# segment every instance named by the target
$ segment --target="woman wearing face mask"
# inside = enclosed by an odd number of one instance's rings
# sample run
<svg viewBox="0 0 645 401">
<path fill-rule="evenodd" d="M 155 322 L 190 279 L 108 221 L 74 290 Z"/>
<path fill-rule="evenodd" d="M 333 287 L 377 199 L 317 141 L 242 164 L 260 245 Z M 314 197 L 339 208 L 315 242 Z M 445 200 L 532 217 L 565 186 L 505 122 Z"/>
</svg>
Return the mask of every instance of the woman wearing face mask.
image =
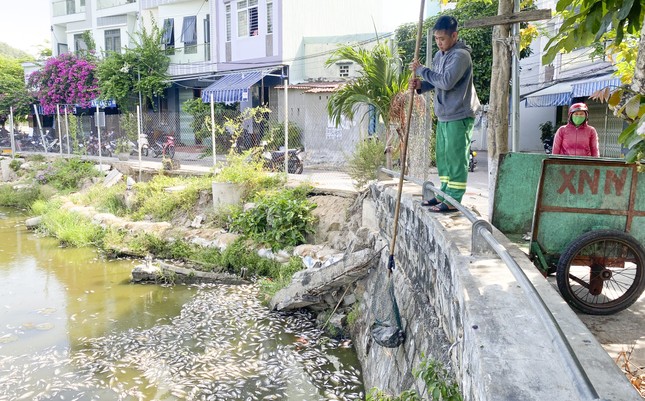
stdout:
<svg viewBox="0 0 645 401">
<path fill-rule="evenodd" d="M 564 126 L 560 127 L 556 133 L 552 153 L 555 154 L 575 156 L 586 156 L 599 157 L 598 141 L 597 132 L 592 126 L 588 125 L 588 107 L 583 103 L 576 103 L 570 106 L 568 123 Z"/>
</svg>

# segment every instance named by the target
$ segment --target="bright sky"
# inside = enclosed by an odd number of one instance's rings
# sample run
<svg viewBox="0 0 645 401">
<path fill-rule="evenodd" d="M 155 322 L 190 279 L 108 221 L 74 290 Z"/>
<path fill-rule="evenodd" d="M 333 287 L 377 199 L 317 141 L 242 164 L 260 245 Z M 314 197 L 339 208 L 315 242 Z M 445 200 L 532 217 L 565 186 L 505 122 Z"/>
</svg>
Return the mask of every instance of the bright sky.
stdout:
<svg viewBox="0 0 645 401">
<path fill-rule="evenodd" d="M 50 23 L 49 12 L 51 0 L 4 0 L 0 20 L 0 41 L 4 42 L 12 46 L 36 56 L 39 52 L 37 47 L 42 46 L 50 47 Z"/>
</svg>

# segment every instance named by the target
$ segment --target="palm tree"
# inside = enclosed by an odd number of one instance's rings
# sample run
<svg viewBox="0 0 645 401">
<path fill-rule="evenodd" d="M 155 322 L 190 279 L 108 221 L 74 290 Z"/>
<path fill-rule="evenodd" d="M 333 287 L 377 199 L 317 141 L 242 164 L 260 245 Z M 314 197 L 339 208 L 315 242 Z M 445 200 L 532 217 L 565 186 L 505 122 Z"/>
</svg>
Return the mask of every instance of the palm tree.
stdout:
<svg viewBox="0 0 645 401">
<path fill-rule="evenodd" d="M 400 139 L 405 131 L 406 117 L 404 111 L 410 71 L 406 68 L 402 68 L 401 61 L 398 57 L 394 57 L 388 40 L 378 43 L 372 50 L 356 49 L 348 45 L 341 47 L 335 51 L 326 62 L 327 67 L 339 61 L 351 61 L 361 66 L 360 76 L 342 87 L 330 96 L 327 107 L 329 115 L 334 123 L 339 126 L 342 116 L 353 120 L 359 105 L 367 105 L 372 106 L 376 118 L 383 121 L 386 129 L 386 164 L 388 169 L 392 167 L 393 136 L 391 130 L 390 124 L 396 124 L 396 130 Z"/>
</svg>

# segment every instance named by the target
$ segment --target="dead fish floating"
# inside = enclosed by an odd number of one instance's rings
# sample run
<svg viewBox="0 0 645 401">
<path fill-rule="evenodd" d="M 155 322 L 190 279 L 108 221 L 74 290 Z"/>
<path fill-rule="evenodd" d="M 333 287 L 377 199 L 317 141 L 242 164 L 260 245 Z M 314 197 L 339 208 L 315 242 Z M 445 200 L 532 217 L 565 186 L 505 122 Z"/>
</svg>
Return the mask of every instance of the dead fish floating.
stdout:
<svg viewBox="0 0 645 401">
<path fill-rule="evenodd" d="M 257 284 L 236 286 L 201 284 L 192 299 L 184 305 L 179 315 L 146 329 L 132 329 L 95 338 L 86 338 L 82 348 L 71 350 L 54 346 L 37 355 L 19 355 L 0 358 L 0 399 L 33 399 L 84 399 L 136 400 L 140 399 L 193 400 L 362 400 L 365 395 L 358 363 L 347 343 L 327 338 L 316 326 L 313 316 L 304 310 L 291 313 L 271 312 L 259 301 Z"/>
</svg>

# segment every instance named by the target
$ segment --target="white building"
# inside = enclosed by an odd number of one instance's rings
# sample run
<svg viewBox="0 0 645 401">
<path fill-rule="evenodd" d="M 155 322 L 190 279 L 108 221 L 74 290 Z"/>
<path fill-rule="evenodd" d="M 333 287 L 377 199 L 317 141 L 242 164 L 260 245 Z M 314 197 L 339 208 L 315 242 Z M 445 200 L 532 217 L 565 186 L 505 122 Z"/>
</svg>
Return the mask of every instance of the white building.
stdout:
<svg viewBox="0 0 645 401">
<path fill-rule="evenodd" d="M 207 103 L 212 95 L 216 102 L 239 103 L 241 108 L 265 104 L 275 109 L 284 101 L 277 88 L 287 77 L 291 85 L 317 81 L 336 82 L 350 79 L 358 73 L 352 63 L 339 63 L 329 69 L 322 66 L 332 51 L 341 44 L 360 43 L 367 45 L 387 37 L 402 23 L 417 21 L 419 13 L 417 0 L 403 0 L 396 2 L 383 0 L 89 0 L 51 0 L 53 55 L 85 48 L 83 33 L 89 31 L 94 39 L 98 51 L 119 51 L 134 44 L 135 34 L 142 23 L 149 27 L 153 22 L 164 29 L 163 42 L 171 60 L 169 71 L 173 84 L 158 105 L 162 112 L 181 112 L 183 101 L 201 96 Z M 191 132 L 187 122 L 180 117 L 178 131 L 183 142 L 190 143 Z M 426 15 L 438 12 L 440 3 L 429 1 L 426 6 Z M 320 95 L 318 109 L 324 110 L 325 99 Z M 293 106 L 301 101 L 292 94 L 289 99 Z"/>
<path fill-rule="evenodd" d="M 83 39 L 83 33 L 89 30 L 95 42 L 98 51 L 119 51 L 124 47 L 132 45 L 132 35 L 137 26 L 137 18 L 139 14 L 139 5 L 136 0 L 52 0 L 51 5 L 51 13 L 52 51 L 54 56 L 70 51 L 75 51 L 88 48 Z"/>
</svg>

